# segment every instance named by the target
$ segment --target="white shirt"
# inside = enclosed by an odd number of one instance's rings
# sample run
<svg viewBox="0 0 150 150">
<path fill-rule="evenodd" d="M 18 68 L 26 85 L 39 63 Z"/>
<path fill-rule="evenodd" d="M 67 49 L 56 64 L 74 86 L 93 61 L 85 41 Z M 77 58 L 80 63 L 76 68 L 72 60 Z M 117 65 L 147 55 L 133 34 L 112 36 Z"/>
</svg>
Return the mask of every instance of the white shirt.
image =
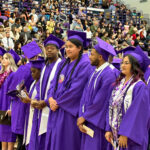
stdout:
<svg viewBox="0 0 150 150">
<path fill-rule="evenodd" d="M 5 50 L 6 48 L 7 50 L 10 46 L 10 49 L 14 49 L 14 43 L 12 39 L 10 38 L 6 38 L 5 36 L 2 40 Z"/>
<path fill-rule="evenodd" d="M 38 16 L 35 14 L 30 13 L 29 16 L 33 15 L 34 19 L 35 24 L 38 20 Z"/>
<path fill-rule="evenodd" d="M 91 33 L 93 32 L 85 30 L 87 38 L 90 39 L 91 39 L 93 34 Z"/>
</svg>

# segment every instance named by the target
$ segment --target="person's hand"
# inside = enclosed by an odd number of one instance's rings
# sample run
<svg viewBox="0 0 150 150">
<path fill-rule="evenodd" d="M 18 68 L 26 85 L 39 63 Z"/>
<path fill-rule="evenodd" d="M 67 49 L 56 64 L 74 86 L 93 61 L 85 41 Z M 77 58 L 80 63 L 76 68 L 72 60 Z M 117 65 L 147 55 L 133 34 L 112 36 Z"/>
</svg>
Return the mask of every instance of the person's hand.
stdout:
<svg viewBox="0 0 150 150">
<path fill-rule="evenodd" d="M 121 135 L 118 140 L 119 142 L 118 143 L 119 147 L 124 148 L 128 148 L 128 143 L 127 145 L 128 139 L 126 136 L 123 136 Z"/>
<path fill-rule="evenodd" d="M 11 116 L 11 110 L 7 110 L 6 115 L 5 113 L 5 117 L 8 113 L 8 116 Z"/>
<path fill-rule="evenodd" d="M 56 100 L 53 99 L 53 97 L 50 97 L 49 100 L 49 104 L 52 111 L 56 111 L 59 107 L 57 104 Z"/>
<path fill-rule="evenodd" d="M 37 101 L 35 105 L 35 108 L 39 109 L 43 109 L 46 105 L 45 101 L 41 100 L 39 101 Z"/>
<path fill-rule="evenodd" d="M 83 125 L 83 124 L 85 121 L 84 117 L 79 117 L 77 120 L 77 126 Z"/>
<path fill-rule="evenodd" d="M 38 106 L 39 105 L 37 100 L 33 100 L 31 101 L 31 105 L 33 108 L 37 108 Z"/>
<path fill-rule="evenodd" d="M 23 103 L 30 103 L 31 101 L 32 100 L 28 97 L 25 98 L 20 95 L 18 95 L 18 96 Z"/>
<path fill-rule="evenodd" d="M 112 132 L 106 132 L 105 135 L 106 140 L 110 143 L 112 142 L 113 137 Z"/>
<path fill-rule="evenodd" d="M 86 133 L 86 131 L 83 126 L 84 125 L 79 125 L 79 127 L 78 125 L 79 129 L 82 133 Z"/>
</svg>

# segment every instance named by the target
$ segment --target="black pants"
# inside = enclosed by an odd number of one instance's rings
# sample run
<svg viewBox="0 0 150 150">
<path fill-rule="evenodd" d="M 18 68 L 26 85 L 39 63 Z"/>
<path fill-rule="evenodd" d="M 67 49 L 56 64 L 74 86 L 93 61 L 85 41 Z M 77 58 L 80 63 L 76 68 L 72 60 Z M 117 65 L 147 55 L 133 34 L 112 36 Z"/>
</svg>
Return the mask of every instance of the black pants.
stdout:
<svg viewBox="0 0 150 150">
<path fill-rule="evenodd" d="M 0 150 L 2 149 L 2 146 L 0 141 Z"/>
<path fill-rule="evenodd" d="M 17 134 L 18 141 L 18 145 L 16 150 L 25 150 L 25 145 L 23 145 L 23 135 L 21 135 Z"/>
</svg>

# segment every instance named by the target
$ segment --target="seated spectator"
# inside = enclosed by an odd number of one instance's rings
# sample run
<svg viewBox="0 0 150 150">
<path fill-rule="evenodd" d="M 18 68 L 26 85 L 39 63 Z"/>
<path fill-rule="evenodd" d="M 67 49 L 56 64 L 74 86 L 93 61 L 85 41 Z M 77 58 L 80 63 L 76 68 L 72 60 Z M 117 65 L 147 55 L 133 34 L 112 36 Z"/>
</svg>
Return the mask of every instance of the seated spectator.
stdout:
<svg viewBox="0 0 150 150">
<path fill-rule="evenodd" d="M 11 37 L 10 36 L 10 32 L 7 31 L 6 33 L 6 37 L 3 38 L 2 41 L 5 49 L 7 50 L 14 49 L 14 43 Z"/>
<path fill-rule="evenodd" d="M 83 31 L 83 26 L 80 19 L 78 19 L 73 23 L 72 30 L 79 31 Z"/>
</svg>

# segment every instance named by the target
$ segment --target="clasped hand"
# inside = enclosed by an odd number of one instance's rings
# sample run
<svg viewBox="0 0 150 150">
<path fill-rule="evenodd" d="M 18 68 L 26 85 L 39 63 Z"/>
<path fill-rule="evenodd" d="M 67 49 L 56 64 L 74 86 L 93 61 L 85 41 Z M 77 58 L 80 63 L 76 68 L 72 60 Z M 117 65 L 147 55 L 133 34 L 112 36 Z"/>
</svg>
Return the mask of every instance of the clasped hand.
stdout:
<svg viewBox="0 0 150 150">
<path fill-rule="evenodd" d="M 49 103 L 51 110 L 55 112 L 59 107 L 55 99 L 52 98 L 54 97 L 50 97 L 49 99 Z"/>
</svg>

